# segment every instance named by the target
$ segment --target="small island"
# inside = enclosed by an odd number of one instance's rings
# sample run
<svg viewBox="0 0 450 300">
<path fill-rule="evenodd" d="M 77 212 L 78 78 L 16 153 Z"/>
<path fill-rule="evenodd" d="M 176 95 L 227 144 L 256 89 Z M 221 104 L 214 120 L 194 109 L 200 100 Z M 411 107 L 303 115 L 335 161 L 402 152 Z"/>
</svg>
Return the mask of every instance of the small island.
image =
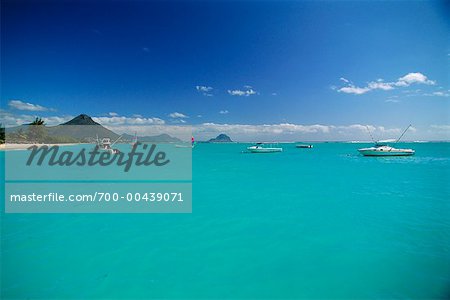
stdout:
<svg viewBox="0 0 450 300">
<path fill-rule="evenodd" d="M 208 141 L 208 143 L 233 143 L 233 142 L 229 136 L 225 134 L 220 134 L 215 138 L 213 138 Z"/>
</svg>

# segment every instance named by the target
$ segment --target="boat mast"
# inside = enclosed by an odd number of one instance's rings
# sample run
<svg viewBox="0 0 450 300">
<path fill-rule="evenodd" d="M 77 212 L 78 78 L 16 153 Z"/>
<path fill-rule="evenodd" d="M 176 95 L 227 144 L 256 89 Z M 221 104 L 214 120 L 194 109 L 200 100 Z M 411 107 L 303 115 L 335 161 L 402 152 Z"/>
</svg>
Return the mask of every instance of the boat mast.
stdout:
<svg viewBox="0 0 450 300">
<path fill-rule="evenodd" d="M 401 135 L 396 141 L 395 143 L 399 142 L 400 140 L 406 132 L 411 126 L 411 123 L 404 131 Z"/>
<path fill-rule="evenodd" d="M 372 140 L 372 142 L 376 143 L 373 137 L 368 125 L 366 125 L 366 127 Z"/>
<path fill-rule="evenodd" d="M 122 135 L 120 135 L 111 145 L 111 147 L 119 141 L 122 137 Z"/>
</svg>

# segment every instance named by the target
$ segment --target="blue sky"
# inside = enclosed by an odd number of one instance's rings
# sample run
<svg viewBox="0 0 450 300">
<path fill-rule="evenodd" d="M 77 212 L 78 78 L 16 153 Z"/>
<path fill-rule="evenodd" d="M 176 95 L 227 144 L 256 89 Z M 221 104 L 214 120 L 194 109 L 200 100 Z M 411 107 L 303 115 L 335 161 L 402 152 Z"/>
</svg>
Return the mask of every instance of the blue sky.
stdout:
<svg viewBox="0 0 450 300">
<path fill-rule="evenodd" d="M 3 0 L 1 13 L 2 113 L 3 124 L 20 123 L 36 115 L 45 117 L 50 125 L 85 112 L 110 126 L 130 126 L 145 123 L 190 124 L 206 135 L 222 131 L 230 133 L 243 140 L 257 137 L 256 131 L 264 124 L 272 127 L 263 137 L 271 139 L 355 139 L 367 136 L 367 132 L 355 130 L 355 126 L 370 124 L 379 135 L 394 134 L 411 123 L 414 127 L 411 137 L 422 139 L 450 139 L 449 43 L 450 7 L 442 1 L 361 2 L 345 1 L 273 1 L 201 1 L 191 2 L 115 1 L 13 1 Z"/>
</svg>

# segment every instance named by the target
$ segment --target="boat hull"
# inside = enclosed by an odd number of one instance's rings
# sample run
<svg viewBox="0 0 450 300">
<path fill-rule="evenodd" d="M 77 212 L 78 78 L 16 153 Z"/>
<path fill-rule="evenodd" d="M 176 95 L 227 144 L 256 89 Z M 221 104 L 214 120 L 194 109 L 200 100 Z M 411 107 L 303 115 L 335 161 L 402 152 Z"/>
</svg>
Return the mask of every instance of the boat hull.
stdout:
<svg viewBox="0 0 450 300">
<path fill-rule="evenodd" d="M 415 151 L 411 149 L 399 149 L 384 151 L 376 150 L 369 148 L 365 149 L 358 149 L 358 150 L 362 155 L 367 156 L 410 156 L 415 154 Z"/>
<path fill-rule="evenodd" d="M 246 149 L 253 153 L 267 153 L 282 152 L 283 149 L 281 148 L 271 148 L 253 147 L 249 147 Z"/>
</svg>

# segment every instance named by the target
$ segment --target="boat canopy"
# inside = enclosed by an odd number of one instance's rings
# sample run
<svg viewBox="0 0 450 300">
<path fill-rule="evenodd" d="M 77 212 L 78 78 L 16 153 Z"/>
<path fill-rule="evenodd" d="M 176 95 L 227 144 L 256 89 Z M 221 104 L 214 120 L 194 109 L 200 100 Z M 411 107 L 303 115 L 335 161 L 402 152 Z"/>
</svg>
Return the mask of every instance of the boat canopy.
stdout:
<svg viewBox="0 0 450 300">
<path fill-rule="evenodd" d="M 396 139 L 388 139 L 384 140 L 380 140 L 375 143 L 378 146 L 383 146 L 388 144 L 389 143 L 393 143 L 397 141 Z"/>
</svg>

